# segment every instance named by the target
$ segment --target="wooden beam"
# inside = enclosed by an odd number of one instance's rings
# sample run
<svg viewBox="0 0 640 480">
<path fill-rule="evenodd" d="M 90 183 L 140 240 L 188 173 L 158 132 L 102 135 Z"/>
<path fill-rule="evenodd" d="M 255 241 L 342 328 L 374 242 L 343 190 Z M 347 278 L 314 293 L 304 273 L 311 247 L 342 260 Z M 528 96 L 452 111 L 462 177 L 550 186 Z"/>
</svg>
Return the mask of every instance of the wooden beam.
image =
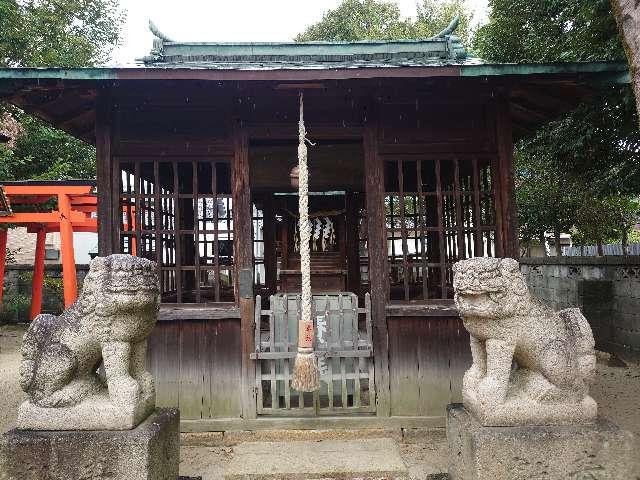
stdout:
<svg viewBox="0 0 640 480">
<path fill-rule="evenodd" d="M 373 339 L 374 345 L 375 381 L 377 396 L 377 415 L 381 417 L 388 417 L 390 413 L 390 394 L 388 348 L 388 335 L 385 308 L 389 295 L 389 283 L 387 249 L 386 229 L 384 207 L 384 172 L 382 159 L 378 154 L 378 134 L 376 126 L 371 126 L 366 129 L 364 139 L 366 204 L 368 224 L 368 245 L 371 304 L 374 329 Z"/>
<path fill-rule="evenodd" d="M 10 196 L 26 196 L 31 197 L 36 196 L 51 197 L 55 196 L 59 193 L 63 193 L 71 196 L 82 195 L 89 195 L 93 189 L 93 185 L 32 185 L 27 184 L 23 185 L 3 185 L 3 188 L 6 194 Z"/>
<path fill-rule="evenodd" d="M 98 251 L 100 256 L 106 256 L 116 252 L 114 241 L 115 236 L 113 221 L 114 202 L 118 200 L 112 197 L 112 187 L 113 169 L 111 149 L 112 142 L 111 105 L 110 91 L 101 89 L 97 100 L 95 130 L 96 140 L 96 154 L 98 217 Z"/>
<path fill-rule="evenodd" d="M 241 359 L 242 381 L 241 395 L 242 415 L 245 419 L 256 418 L 255 363 L 248 357 L 254 349 L 254 313 L 253 278 L 252 237 L 251 220 L 252 216 L 249 177 L 248 138 L 246 133 L 240 125 L 236 125 L 233 132 L 234 148 L 234 157 L 232 167 L 232 191 L 234 230 L 235 297 L 240 309 L 241 323 Z"/>
<path fill-rule="evenodd" d="M 498 157 L 499 191 L 502 209 L 502 226 L 503 250 L 504 256 L 517 259 L 519 255 L 518 238 L 518 226 L 516 210 L 514 187 L 513 150 L 513 141 L 512 126 L 508 99 L 502 95 L 496 102 L 496 141 Z"/>
<path fill-rule="evenodd" d="M 37 233 L 33 275 L 32 282 L 32 294 L 29 319 L 34 320 L 36 316 L 40 314 L 42 305 L 42 296 L 44 280 L 45 243 L 46 239 L 46 232 L 44 229 L 40 229 Z"/>
<path fill-rule="evenodd" d="M 9 216 L 0 216 L 0 224 L 8 224 L 53 223 L 61 222 L 61 212 L 55 211 L 50 212 L 19 212 Z M 65 220 L 66 220 L 72 223 L 85 223 L 90 218 L 86 213 L 70 210 L 65 215 Z"/>
</svg>

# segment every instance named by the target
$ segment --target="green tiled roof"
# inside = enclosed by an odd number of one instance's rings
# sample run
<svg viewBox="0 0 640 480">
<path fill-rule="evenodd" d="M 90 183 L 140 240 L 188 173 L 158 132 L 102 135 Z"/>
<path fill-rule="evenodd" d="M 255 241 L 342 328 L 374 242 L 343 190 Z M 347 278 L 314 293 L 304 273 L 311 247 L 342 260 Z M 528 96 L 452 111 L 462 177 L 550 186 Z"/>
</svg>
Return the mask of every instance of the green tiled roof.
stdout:
<svg viewBox="0 0 640 480">
<path fill-rule="evenodd" d="M 440 65 L 465 63 L 467 53 L 459 38 L 453 34 L 459 22 L 456 17 L 448 27 L 434 37 L 421 40 L 366 41 L 348 42 L 266 42 L 244 43 L 177 42 L 164 35 L 150 22 L 150 28 L 156 37 L 151 54 L 141 60 L 147 67 L 227 69 L 284 69 L 360 68 L 367 67 Z"/>
</svg>

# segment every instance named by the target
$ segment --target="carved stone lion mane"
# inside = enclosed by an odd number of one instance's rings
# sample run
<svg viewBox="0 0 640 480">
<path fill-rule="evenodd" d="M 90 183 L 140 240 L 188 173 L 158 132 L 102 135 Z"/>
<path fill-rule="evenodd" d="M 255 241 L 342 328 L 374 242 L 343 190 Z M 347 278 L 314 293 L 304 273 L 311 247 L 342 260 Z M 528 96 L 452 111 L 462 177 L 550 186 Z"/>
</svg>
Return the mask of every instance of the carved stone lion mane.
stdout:
<svg viewBox="0 0 640 480">
<path fill-rule="evenodd" d="M 515 259 L 476 258 L 461 261 L 454 265 L 454 281 L 455 303 L 469 333 L 473 363 L 463 378 L 463 397 L 465 405 L 486 425 L 553 424 L 589 422 L 595 419 L 598 407 L 587 392 L 595 371 L 594 339 L 589 324 L 578 308 L 573 308 L 555 312 L 531 295 Z"/>
</svg>

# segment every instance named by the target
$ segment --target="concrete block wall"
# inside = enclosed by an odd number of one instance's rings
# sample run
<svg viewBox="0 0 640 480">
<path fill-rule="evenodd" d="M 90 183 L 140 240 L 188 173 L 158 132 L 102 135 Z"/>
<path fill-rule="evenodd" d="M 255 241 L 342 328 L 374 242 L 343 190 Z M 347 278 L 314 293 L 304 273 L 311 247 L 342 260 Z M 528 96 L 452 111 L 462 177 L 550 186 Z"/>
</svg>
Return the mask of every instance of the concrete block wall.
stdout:
<svg viewBox="0 0 640 480">
<path fill-rule="evenodd" d="M 624 358 L 635 361 L 640 360 L 640 257 L 562 257 L 524 258 L 520 260 L 522 272 L 526 277 L 531 292 L 556 310 L 572 307 L 580 307 L 591 326 L 599 349 L 617 354 Z"/>
<path fill-rule="evenodd" d="M 26 273 L 33 272 L 33 266 L 26 264 L 10 264 L 5 267 L 3 302 L 4 311 L 0 311 L 0 323 L 5 322 L 11 322 L 11 323 L 28 321 L 28 310 L 15 314 L 9 314 L 6 309 L 7 303 L 17 296 L 24 296 L 30 303 L 31 295 L 31 281 L 24 278 Z M 48 313 L 57 314 L 61 313 L 63 306 L 62 292 L 54 292 L 46 288 L 43 290 L 43 296 L 42 313 Z M 62 270 L 61 265 L 54 264 L 52 265 L 45 265 L 45 277 L 56 279 L 62 279 Z M 88 272 L 89 265 L 76 265 L 76 269 L 78 281 L 78 289 L 80 290 L 83 280 Z"/>
</svg>

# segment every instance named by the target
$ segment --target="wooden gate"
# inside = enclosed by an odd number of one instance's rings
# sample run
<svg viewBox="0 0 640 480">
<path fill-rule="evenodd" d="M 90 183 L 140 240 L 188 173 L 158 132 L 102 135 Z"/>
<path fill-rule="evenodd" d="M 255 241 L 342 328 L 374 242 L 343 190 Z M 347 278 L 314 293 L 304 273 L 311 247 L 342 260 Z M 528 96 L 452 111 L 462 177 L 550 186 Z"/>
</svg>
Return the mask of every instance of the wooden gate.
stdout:
<svg viewBox="0 0 640 480">
<path fill-rule="evenodd" d="M 352 293 L 337 293 L 324 295 L 314 295 L 312 308 L 316 342 L 315 349 L 321 374 L 321 389 L 312 393 L 303 393 L 291 388 L 290 381 L 297 349 L 298 323 L 301 307 L 299 294 L 281 294 L 270 296 L 270 309 L 262 310 L 260 296 L 256 296 L 255 317 L 255 352 L 250 357 L 256 361 L 257 414 L 263 415 L 310 416 L 362 413 L 375 413 L 375 395 L 370 296 L 366 294 L 363 308 L 358 307 L 358 297 Z"/>
</svg>

